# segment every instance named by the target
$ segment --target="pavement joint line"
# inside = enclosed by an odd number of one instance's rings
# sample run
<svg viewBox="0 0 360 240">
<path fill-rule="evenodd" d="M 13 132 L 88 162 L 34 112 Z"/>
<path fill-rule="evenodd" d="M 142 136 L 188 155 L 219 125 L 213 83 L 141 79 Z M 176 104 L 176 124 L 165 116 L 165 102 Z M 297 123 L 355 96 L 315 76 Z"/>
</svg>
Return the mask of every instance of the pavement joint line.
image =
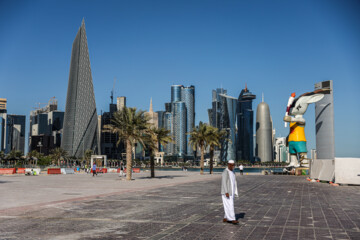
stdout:
<svg viewBox="0 0 360 240">
<path fill-rule="evenodd" d="M 149 186 L 133 189 L 128 189 L 121 191 L 114 192 L 102 194 L 86 196 L 61 200 L 47 202 L 17 207 L 6 208 L 0 210 L 0 214 L 1 214 L 14 211 L 16 212 L 21 211 L 28 211 L 37 209 L 39 207 L 50 207 L 55 204 L 60 204 L 77 201 L 84 201 L 93 199 L 101 197 L 115 196 L 118 195 L 125 193 L 134 192 L 138 192 L 146 190 L 152 190 L 154 189 L 170 187 L 180 185 L 188 183 L 192 183 L 206 181 L 210 180 L 213 181 L 218 180 L 216 179 L 220 177 L 220 175 L 205 175 L 205 178 L 193 180 L 181 181 L 183 182 L 165 184 L 154 186 L 149 187 Z M 213 176 L 217 176 L 214 179 Z"/>
<path fill-rule="evenodd" d="M 32 216 L 0 216 L 1 219 L 40 219 L 59 220 L 63 220 L 86 221 L 105 221 L 110 222 L 133 223 L 151 223 L 164 224 L 177 225 L 185 227 L 191 224 L 207 225 L 211 224 L 212 225 L 216 225 L 223 226 L 226 224 L 222 222 L 211 223 L 207 222 L 195 222 L 197 221 L 187 222 L 182 221 L 176 222 L 172 221 L 144 220 L 125 220 L 109 218 L 90 218 L 68 217 L 54 217 Z M 273 225 L 263 225 L 260 227 L 292 229 L 297 230 L 299 229 L 302 230 L 312 229 L 317 230 L 323 230 L 344 231 L 349 232 L 356 233 L 360 232 L 359 230 L 348 229 L 338 228 L 316 227 L 295 226 Z M 247 222 L 242 222 L 240 221 L 238 226 L 248 226 L 256 228 L 258 224 L 250 224 Z M 196 221 L 202 217 L 196 213 Z M 178 230 L 181 228 L 177 229 Z M 173 231 L 174 232 L 177 230 Z"/>
</svg>

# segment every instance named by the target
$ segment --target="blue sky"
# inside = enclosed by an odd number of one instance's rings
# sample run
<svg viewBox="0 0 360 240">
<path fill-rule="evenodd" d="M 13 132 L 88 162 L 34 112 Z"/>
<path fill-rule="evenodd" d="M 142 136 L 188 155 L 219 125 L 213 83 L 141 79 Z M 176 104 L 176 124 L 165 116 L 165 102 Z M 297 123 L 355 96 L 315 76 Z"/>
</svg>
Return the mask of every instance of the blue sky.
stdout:
<svg viewBox="0 0 360 240">
<path fill-rule="evenodd" d="M 294 91 L 298 95 L 313 90 L 316 82 L 332 79 L 334 83 L 336 157 L 360 157 L 360 110 L 359 103 L 360 81 L 360 1 L 305 0 L 301 1 L 284 0 L 262 1 L 199 1 L 174 0 L 118 1 L 36 1 L 0 0 L 0 97 L 8 98 L 8 113 L 27 115 L 27 126 L 29 113 L 37 103 L 46 103 L 53 95 L 59 100 L 59 109 L 64 110 L 67 90 L 72 43 L 83 18 L 85 18 L 91 66 L 98 112 L 107 111 L 114 79 L 116 77 L 115 96 L 126 96 L 128 105 L 147 110 L 152 96 L 155 110 L 163 110 L 165 102 L 170 101 L 170 88 L 171 84 L 196 85 L 196 121 L 208 122 L 207 109 L 211 107 L 211 90 L 220 87 L 227 89 L 229 95 L 237 97 L 246 84 L 257 97 L 254 103 L 254 112 L 263 92 L 268 103 L 278 137 L 289 134 L 282 121 L 289 95 Z M 308 150 L 315 147 L 314 105 L 311 105 L 304 117 L 307 121 L 306 131 L 308 142 Z"/>
</svg>

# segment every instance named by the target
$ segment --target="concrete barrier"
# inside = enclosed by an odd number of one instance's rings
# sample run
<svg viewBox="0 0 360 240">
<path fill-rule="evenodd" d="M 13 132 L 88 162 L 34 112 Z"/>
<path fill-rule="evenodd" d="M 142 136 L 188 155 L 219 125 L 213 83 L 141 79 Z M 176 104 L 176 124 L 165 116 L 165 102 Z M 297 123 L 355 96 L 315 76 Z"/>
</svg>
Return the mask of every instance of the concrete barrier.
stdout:
<svg viewBox="0 0 360 240">
<path fill-rule="evenodd" d="M 61 169 L 59 168 L 50 168 L 47 170 L 47 174 L 61 174 Z"/>
<path fill-rule="evenodd" d="M 26 168 L 17 168 L 16 173 L 19 174 L 25 174 L 25 172 Z"/>
<path fill-rule="evenodd" d="M 0 168 L 0 174 L 15 174 L 16 172 L 16 168 Z"/>
<path fill-rule="evenodd" d="M 335 158 L 335 183 L 340 184 L 349 184 L 360 185 L 360 158 Z"/>
<path fill-rule="evenodd" d="M 115 168 L 108 168 L 107 171 L 109 173 L 117 173 L 117 169 Z"/>
<path fill-rule="evenodd" d="M 61 174 L 74 174 L 74 169 L 70 168 L 61 168 Z"/>
</svg>

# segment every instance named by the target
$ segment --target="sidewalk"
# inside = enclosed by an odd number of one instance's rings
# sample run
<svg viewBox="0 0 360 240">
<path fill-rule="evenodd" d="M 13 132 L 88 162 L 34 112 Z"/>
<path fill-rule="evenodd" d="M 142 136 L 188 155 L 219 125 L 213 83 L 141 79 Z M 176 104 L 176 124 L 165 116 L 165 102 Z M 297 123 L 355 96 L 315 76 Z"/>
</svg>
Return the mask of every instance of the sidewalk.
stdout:
<svg viewBox="0 0 360 240">
<path fill-rule="evenodd" d="M 40 201 L 32 198 L 28 200 L 11 198 L 19 204 L 15 207 L 8 203 L 0 211 L 0 226 L 1 238 L 10 239 L 41 239 L 241 239 L 360 239 L 360 190 L 359 186 L 335 187 L 325 184 L 306 181 L 304 177 L 271 175 L 267 176 L 257 175 L 237 176 L 240 197 L 235 199 L 235 209 L 240 225 L 222 223 L 223 209 L 220 193 L 220 174 L 201 176 L 197 173 L 183 172 L 167 172 L 158 174 L 159 179 L 147 179 L 148 173 L 141 175 L 135 175 L 136 181 L 120 181 L 116 175 L 111 174 L 95 177 L 88 175 L 39 176 L 36 180 L 28 180 L 24 177 L 0 177 L 0 188 L 7 191 L 18 185 L 25 187 L 34 184 L 39 184 L 37 196 L 49 195 Z M 2 195 L 0 201 L 5 203 Z M 49 191 L 56 196 L 51 197 Z M 54 185 L 59 187 L 54 190 Z M 70 195 L 77 193 L 82 195 Z"/>
</svg>

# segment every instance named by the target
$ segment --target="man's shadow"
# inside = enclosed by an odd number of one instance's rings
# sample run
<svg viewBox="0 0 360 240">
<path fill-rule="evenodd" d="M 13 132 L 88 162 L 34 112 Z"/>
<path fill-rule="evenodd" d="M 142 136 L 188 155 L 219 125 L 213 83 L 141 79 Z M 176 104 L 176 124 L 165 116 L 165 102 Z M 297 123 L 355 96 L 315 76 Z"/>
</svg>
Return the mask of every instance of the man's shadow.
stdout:
<svg viewBox="0 0 360 240">
<path fill-rule="evenodd" d="M 240 213 L 235 215 L 236 220 L 240 219 L 241 217 L 243 219 L 245 215 L 245 213 Z"/>
</svg>

